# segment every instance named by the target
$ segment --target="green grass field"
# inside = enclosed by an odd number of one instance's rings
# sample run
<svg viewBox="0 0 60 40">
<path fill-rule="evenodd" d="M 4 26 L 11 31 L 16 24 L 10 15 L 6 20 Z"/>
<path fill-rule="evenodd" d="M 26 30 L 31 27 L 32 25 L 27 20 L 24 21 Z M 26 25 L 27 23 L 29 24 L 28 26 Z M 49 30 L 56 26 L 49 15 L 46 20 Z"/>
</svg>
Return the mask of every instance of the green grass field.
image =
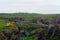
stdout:
<svg viewBox="0 0 60 40">
<path fill-rule="evenodd" d="M 35 17 L 40 16 L 45 17 L 49 16 L 47 17 L 57 16 L 57 14 L 26 14 L 22 13 L 20 14 L 16 13 L 18 14 L 0 14 L 0 17 L 23 17 L 27 18 L 31 17 Z"/>
</svg>

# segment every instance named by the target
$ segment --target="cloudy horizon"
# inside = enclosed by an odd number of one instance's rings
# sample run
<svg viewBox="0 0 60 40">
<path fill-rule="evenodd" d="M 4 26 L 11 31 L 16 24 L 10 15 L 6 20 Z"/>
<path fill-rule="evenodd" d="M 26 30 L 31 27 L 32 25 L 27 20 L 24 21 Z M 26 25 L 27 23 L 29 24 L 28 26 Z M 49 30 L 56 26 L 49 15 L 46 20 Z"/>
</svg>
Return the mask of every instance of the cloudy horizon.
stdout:
<svg viewBox="0 0 60 40">
<path fill-rule="evenodd" d="M 10 13 L 21 12 L 34 13 L 60 13 L 60 0 L 0 0 L 0 13 Z"/>
</svg>

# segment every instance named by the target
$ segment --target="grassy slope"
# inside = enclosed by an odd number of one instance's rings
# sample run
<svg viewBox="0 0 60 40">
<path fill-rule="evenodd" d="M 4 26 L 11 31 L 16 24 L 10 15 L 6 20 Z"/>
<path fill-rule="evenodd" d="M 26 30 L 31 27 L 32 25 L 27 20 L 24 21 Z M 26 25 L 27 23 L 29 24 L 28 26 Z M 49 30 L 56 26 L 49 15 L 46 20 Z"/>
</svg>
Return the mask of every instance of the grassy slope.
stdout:
<svg viewBox="0 0 60 40">
<path fill-rule="evenodd" d="M 42 16 L 44 18 L 49 18 L 54 16 L 58 16 L 54 14 L 0 14 L 0 17 L 9 17 L 7 18 L 14 17 L 22 17 L 29 18 L 29 19 L 33 17 Z M 23 38 L 20 40 L 33 40 L 33 38 L 28 37 L 24 39 Z M 0 21 L 0 30 L 2 28 L 1 25 L 3 26 L 4 22 L 1 23 Z"/>
<path fill-rule="evenodd" d="M 20 13 L 22 14 L 0 14 L 0 17 L 8 17 L 6 18 L 15 17 L 23 17 L 29 19 L 34 17 L 41 16 L 43 17 L 43 19 L 49 18 L 54 16 L 58 16 L 54 14 L 24 14 Z M 2 21 L 4 22 L 0 22 L 0 29 L 5 25 L 6 21 Z"/>
</svg>

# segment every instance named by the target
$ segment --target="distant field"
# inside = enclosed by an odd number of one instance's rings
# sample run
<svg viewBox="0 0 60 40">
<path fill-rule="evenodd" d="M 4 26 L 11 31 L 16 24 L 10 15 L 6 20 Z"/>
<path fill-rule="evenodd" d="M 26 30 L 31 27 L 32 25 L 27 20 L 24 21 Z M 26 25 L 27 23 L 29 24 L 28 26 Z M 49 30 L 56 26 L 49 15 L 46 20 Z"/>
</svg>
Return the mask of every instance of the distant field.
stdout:
<svg viewBox="0 0 60 40">
<path fill-rule="evenodd" d="M 21 17 L 30 18 L 34 17 L 41 16 L 45 18 L 49 17 L 58 16 L 58 14 L 30 14 L 24 13 L 26 14 L 22 13 L 21 14 L 19 13 L 15 14 L 17 13 L 13 14 L 0 14 L 0 17 L 9 17 L 7 18 L 14 17 Z"/>
</svg>

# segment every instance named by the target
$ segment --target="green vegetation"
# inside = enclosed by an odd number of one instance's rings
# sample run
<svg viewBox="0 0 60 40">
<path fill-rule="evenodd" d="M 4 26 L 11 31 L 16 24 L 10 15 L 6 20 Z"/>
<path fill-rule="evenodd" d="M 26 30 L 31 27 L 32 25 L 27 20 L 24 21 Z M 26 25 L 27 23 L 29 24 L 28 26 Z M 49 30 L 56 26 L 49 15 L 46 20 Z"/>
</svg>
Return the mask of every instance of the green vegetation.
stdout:
<svg viewBox="0 0 60 40">
<path fill-rule="evenodd" d="M 17 26 L 18 25 L 21 29 L 19 30 L 25 32 L 27 35 L 27 37 L 23 37 L 21 36 L 17 38 L 20 40 L 37 40 L 37 34 L 33 35 L 29 37 L 29 34 L 32 32 L 40 32 L 41 30 L 40 26 L 39 28 L 33 28 L 32 26 L 33 24 L 37 24 L 38 23 L 33 23 L 29 22 L 31 23 L 25 22 L 14 22 L 16 25 L 16 26 L 10 27 L 12 26 L 6 26 L 6 22 L 7 23 L 12 21 L 7 20 L 4 20 L 0 21 L 0 31 L 5 29 L 9 30 L 9 33 L 12 29 L 16 29 Z M 58 15 L 54 14 L 31 14 L 25 13 L 27 14 L 21 13 L 22 14 L 19 13 L 15 14 L 17 13 L 13 14 L 0 14 L 0 17 L 8 18 L 19 17 L 24 17 L 24 18 L 29 20 L 30 19 L 34 18 L 35 17 L 41 17 L 45 20 L 48 21 L 51 17 L 55 17 L 55 18 L 59 15 L 57 14 Z M 45 30 L 45 36 L 48 32 L 48 30 Z M 56 40 L 53 38 L 49 39 L 47 40 Z M 0 37 L 0 39 L 1 39 L 1 38 Z"/>
</svg>

